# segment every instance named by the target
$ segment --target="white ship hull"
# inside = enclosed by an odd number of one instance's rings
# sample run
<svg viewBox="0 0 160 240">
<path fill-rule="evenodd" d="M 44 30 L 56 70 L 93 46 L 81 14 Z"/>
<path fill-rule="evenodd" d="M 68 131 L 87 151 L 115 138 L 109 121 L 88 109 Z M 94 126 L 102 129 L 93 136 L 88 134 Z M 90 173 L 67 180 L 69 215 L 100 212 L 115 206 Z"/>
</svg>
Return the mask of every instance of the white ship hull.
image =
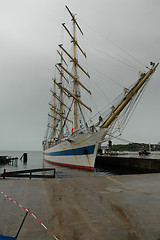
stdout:
<svg viewBox="0 0 160 240">
<path fill-rule="evenodd" d="M 44 160 L 50 163 L 57 165 L 73 167 L 80 168 L 93 171 L 94 169 L 95 160 L 100 141 L 102 140 L 106 133 L 106 129 L 102 129 L 102 130 L 95 133 L 81 133 L 78 135 L 69 137 L 68 139 L 64 139 L 63 141 L 56 145 L 52 147 L 45 150 L 44 153 Z"/>
</svg>

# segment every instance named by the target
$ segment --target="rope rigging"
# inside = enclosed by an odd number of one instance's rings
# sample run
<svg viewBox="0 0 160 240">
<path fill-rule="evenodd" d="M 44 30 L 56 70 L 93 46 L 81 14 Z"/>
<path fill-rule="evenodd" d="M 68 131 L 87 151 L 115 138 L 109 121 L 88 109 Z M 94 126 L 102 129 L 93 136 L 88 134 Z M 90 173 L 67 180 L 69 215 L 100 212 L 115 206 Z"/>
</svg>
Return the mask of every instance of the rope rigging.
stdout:
<svg viewBox="0 0 160 240">
<path fill-rule="evenodd" d="M 86 27 L 91 30 L 92 30 L 92 32 L 96 33 L 96 36 L 100 36 L 105 40 L 110 43 L 118 49 L 120 50 L 128 56 L 135 60 L 137 63 L 141 64 L 141 67 L 142 65 L 144 69 L 146 66 L 145 64 L 141 62 L 141 61 L 131 54 L 121 47 L 116 43 L 111 40 L 105 36 L 100 32 L 95 30 L 96 29 L 92 27 L 87 24 L 86 23 L 85 21 L 84 23 L 82 19 L 79 20 L 83 23 L 80 25 L 84 25 L 83 27 L 85 28 Z M 132 68 L 134 64 L 136 68 L 139 69 L 139 66 L 135 65 L 132 61 L 132 66 L 131 64 Z M 103 46 L 106 47 L 106 45 Z"/>
<path fill-rule="evenodd" d="M 107 134 L 115 136 L 118 132 L 120 136 L 137 105 L 139 100 L 143 93 L 149 77 L 144 77 L 148 75 L 143 72 L 136 84 L 131 86 L 128 90 L 125 86 L 94 67 L 88 65 L 91 70 L 100 76 L 101 84 L 93 79 L 93 83 L 97 86 L 93 86 L 96 93 L 100 91 L 101 95 L 111 103 L 110 98 L 106 96 L 105 89 L 101 89 L 100 84 L 102 85 L 102 80 L 105 80 L 105 86 L 106 84 L 106 79 L 117 85 L 119 87 L 125 89 L 124 93 L 114 100 L 113 104 L 109 110 L 99 111 L 96 103 L 93 98 L 94 105 L 97 111 L 96 115 L 95 115 L 87 121 L 88 111 L 93 112 L 86 97 L 82 102 L 82 95 L 87 92 L 91 95 L 90 87 L 85 87 L 89 85 L 84 77 L 90 78 L 88 72 L 79 65 L 79 60 L 77 56 L 77 51 L 80 51 L 82 55 L 86 58 L 86 54 L 84 53 L 77 40 L 77 33 L 75 30 L 75 24 L 81 30 L 73 14 L 67 9 L 72 17 L 73 25 L 73 33 L 66 27 L 64 23 L 62 24 L 70 38 L 72 45 L 72 54 L 69 53 L 63 45 L 59 45 L 62 53 L 58 52 L 61 61 L 55 65 L 58 69 L 58 77 L 54 81 L 57 90 L 52 91 L 52 100 L 51 114 L 48 116 L 53 118 L 49 121 L 48 128 L 52 128 L 48 132 L 48 139 L 53 140 L 56 138 L 60 142 L 67 135 L 72 134 L 71 129 L 77 130 L 81 129 L 88 131 L 90 125 L 90 130 L 97 131 L 107 127 Z M 118 61 L 135 70 L 139 69 L 135 63 L 126 62 L 114 56 L 105 53 L 98 49 L 95 49 L 102 54 L 109 56 Z M 144 67 L 144 64 L 129 54 L 123 49 L 101 34 L 97 33 L 107 41 L 127 55 L 138 62 Z M 67 66 L 63 66 L 66 58 L 68 59 Z M 152 74 L 153 67 L 148 71 Z M 142 81 L 139 85 L 139 81 L 144 78 L 144 82 Z M 82 80 L 80 80 L 80 74 L 82 74 Z M 132 93 L 133 87 L 136 89 Z M 70 115 L 71 107 L 73 111 Z M 124 105 L 121 103 L 124 99 Z M 108 86 L 108 91 L 111 91 Z M 70 105 L 69 111 L 67 110 Z M 70 71 L 67 69 L 71 68 Z"/>
</svg>

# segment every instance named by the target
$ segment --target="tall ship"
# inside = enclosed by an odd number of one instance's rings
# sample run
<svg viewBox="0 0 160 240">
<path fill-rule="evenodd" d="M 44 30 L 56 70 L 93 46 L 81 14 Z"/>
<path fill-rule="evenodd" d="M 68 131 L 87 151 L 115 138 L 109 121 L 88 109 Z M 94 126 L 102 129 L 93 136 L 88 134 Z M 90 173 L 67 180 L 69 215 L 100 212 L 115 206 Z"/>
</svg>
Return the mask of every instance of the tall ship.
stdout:
<svg viewBox="0 0 160 240">
<path fill-rule="evenodd" d="M 80 54 L 86 59 L 86 54 L 79 44 L 76 32 L 78 32 L 83 35 L 83 32 L 76 19 L 76 15 L 72 13 L 68 7 L 66 6 L 67 11 L 71 18 L 71 23 L 73 26 L 72 33 L 63 22 L 62 26 L 70 39 L 69 43 L 73 44 L 71 53 L 67 51 L 65 47 L 61 44 L 59 46 L 59 50 L 57 50 L 59 57 L 59 61 L 55 66 L 58 73 L 53 79 L 53 86 L 51 90 L 51 100 L 49 103 L 49 109 L 47 130 L 43 142 L 43 148 L 44 160 L 50 163 L 59 165 L 84 169 L 91 171 L 94 170 L 95 160 L 100 144 L 105 141 L 110 140 L 118 132 L 120 132 L 120 128 L 124 127 L 134 108 L 141 96 L 151 76 L 155 71 L 158 65 L 152 62 L 147 72 L 141 72 L 137 81 L 130 88 L 125 88 L 121 96 L 116 99 L 110 109 L 105 111 L 99 115 L 95 115 L 96 122 L 91 116 L 92 110 L 85 98 L 83 99 L 84 94 L 91 95 L 91 91 L 83 82 L 79 77 L 81 72 L 85 78 L 90 78 L 89 74 L 81 65 L 78 59 L 78 54 Z M 88 114 L 92 119 L 87 119 Z M 66 60 L 68 57 L 68 63 Z"/>
</svg>

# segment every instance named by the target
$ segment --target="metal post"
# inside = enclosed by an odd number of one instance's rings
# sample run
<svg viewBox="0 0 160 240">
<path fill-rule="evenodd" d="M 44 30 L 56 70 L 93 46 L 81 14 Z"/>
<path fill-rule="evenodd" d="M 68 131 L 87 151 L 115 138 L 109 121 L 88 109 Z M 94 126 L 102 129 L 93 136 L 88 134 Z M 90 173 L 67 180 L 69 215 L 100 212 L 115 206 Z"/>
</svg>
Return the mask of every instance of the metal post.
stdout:
<svg viewBox="0 0 160 240">
<path fill-rule="evenodd" d="M 17 239 L 18 236 L 23 225 L 28 213 L 28 211 L 27 211 L 22 222 L 18 231 L 15 238 Z"/>
</svg>

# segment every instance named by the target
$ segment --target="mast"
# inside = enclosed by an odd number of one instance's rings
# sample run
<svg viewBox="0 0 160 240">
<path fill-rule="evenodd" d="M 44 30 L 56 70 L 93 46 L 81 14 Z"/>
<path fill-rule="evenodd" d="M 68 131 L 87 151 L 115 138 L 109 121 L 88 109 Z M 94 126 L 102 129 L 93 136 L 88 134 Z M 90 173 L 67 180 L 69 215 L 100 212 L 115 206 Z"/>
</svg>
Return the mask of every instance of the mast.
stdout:
<svg viewBox="0 0 160 240">
<path fill-rule="evenodd" d="M 75 18 L 73 17 L 73 36 L 74 42 L 73 40 L 74 52 L 74 77 L 77 78 L 77 74 L 76 59 L 76 42 L 75 44 L 76 38 L 75 40 L 76 36 L 75 34 L 76 29 L 75 24 L 75 20 L 74 20 Z M 75 98 L 74 105 L 74 130 L 77 130 L 78 125 L 77 120 L 77 101 Z M 74 85 L 73 92 L 76 97 L 77 97 L 77 83 L 74 79 Z"/>
<path fill-rule="evenodd" d="M 71 94 L 74 100 L 74 131 L 76 131 L 78 127 L 78 104 L 83 102 L 80 101 L 80 96 L 78 93 L 78 86 L 80 86 L 84 89 L 90 94 L 92 93 L 79 81 L 77 73 L 77 68 L 81 69 L 86 76 L 87 74 L 87 77 L 90 77 L 88 73 L 78 64 L 77 56 L 76 55 L 77 47 L 86 58 L 86 55 L 81 48 L 77 42 L 76 35 L 76 27 L 78 28 L 82 35 L 83 35 L 83 33 L 81 29 L 76 20 L 75 15 L 71 12 L 67 6 L 66 7 L 67 9 L 72 18 L 73 26 L 73 36 L 67 28 L 64 23 L 62 24 L 65 29 L 70 36 L 72 40 L 73 46 L 73 58 L 60 44 L 59 46 L 70 58 L 73 63 L 73 67 L 74 71 L 73 75 L 61 66 L 65 72 L 71 76 L 73 80 L 73 94 Z M 92 110 L 90 108 L 85 106 L 88 110 Z M 85 105 L 83 104 L 82 104 L 83 106 Z"/>
<path fill-rule="evenodd" d="M 148 79 L 155 71 L 159 63 L 154 67 L 155 64 L 152 63 L 151 65 L 152 65 L 151 69 L 145 74 L 144 72 L 144 74 L 133 87 L 128 93 L 122 100 L 118 106 L 114 109 L 106 121 L 101 125 L 100 129 L 104 128 L 108 128 L 118 116 L 120 113 L 130 101 L 135 95 L 141 87 L 145 84 Z"/>
<path fill-rule="evenodd" d="M 63 134 L 63 115 L 62 117 L 63 113 L 63 103 L 62 105 L 63 99 L 63 91 L 61 87 L 60 92 L 60 137 L 62 140 Z M 60 83 L 62 86 L 63 80 L 63 74 L 62 69 L 61 67 L 60 76 Z M 62 53 L 60 54 L 61 60 L 61 66 L 63 63 L 63 58 Z"/>
<path fill-rule="evenodd" d="M 82 111 L 81 106 L 90 111 L 92 111 L 90 107 L 82 101 L 79 92 L 79 88 L 81 88 L 88 93 L 91 94 L 90 90 L 88 90 L 86 86 L 79 80 L 77 72 L 78 68 L 86 77 L 90 78 L 89 74 L 82 68 L 78 62 L 77 55 L 77 49 L 83 54 L 86 59 L 86 55 L 82 49 L 79 45 L 76 38 L 76 29 L 78 28 L 83 36 L 83 32 L 77 22 L 74 13 L 73 15 L 67 6 L 66 7 L 72 18 L 73 30 L 72 34 L 65 25 L 65 23 L 61 24 L 69 35 L 71 39 L 71 43 L 73 44 L 73 51 L 70 55 L 67 50 L 63 46 L 62 44 L 58 45 L 61 51 L 57 51 L 60 57 L 60 61 L 55 66 L 59 73 L 59 80 L 54 78 L 53 80 L 54 82 L 53 90 L 50 90 L 53 95 L 53 102 L 49 103 L 52 114 L 48 114 L 53 120 L 53 125 L 51 126 L 49 125 L 47 126 L 53 129 L 52 137 L 61 140 L 65 133 L 64 127 L 68 128 L 67 127 L 67 123 L 70 122 L 74 128 L 75 132 L 78 128 L 78 109 L 82 115 Z M 73 72 L 68 70 L 66 61 L 63 57 L 63 53 L 68 56 L 73 65 Z M 71 77 L 73 84 L 73 88 L 71 92 L 66 85 L 70 83 L 67 76 Z M 65 102 L 66 97 L 70 99 L 71 97 L 73 100 L 71 106 L 67 106 L 67 102 Z M 74 117 L 72 121 L 69 116 L 70 112 L 72 107 Z"/>
<path fill-rule="evenodd" d="M 55 110 L 54 112 L 53 125 L 53 133 L 55 139 L 56 131 L 56 115 Z M 54 95 L 54 104 L 53 102 L 54 106 L 54 110 L 56 109 L 56 99 Z M 56 85 L 54 80 L 54 92 L 56 92 Z"/>
</svg>

